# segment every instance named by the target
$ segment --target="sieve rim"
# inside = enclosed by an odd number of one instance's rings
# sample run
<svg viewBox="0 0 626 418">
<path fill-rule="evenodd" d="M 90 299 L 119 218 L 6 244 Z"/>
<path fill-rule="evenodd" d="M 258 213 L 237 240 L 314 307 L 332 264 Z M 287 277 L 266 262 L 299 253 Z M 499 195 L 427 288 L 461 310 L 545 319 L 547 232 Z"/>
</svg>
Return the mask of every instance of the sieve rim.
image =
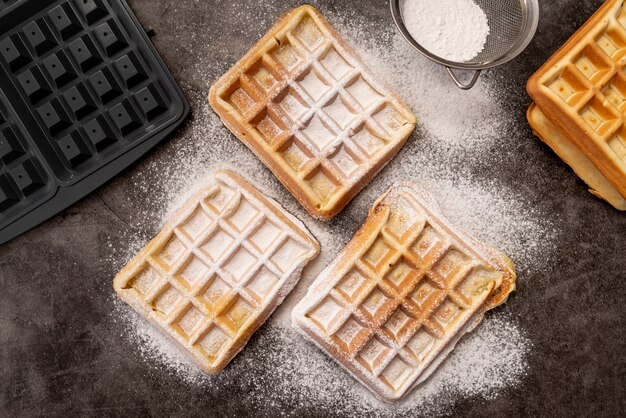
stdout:
<svg viewBox="0 0 626 418">
<path fill-rule="evenodd" d="M 489 61 L 474 63 L 451 61 L 434 54 L 420 44 L 409 32 L 403 20 L 400 5 L 401 0 L 390 0 L 390 5 L 392 17 L 401 34 L 410 45 L 423 55 L 432 61 L 449 68 L 465 70 L 474 70 L 479 71 L 495 67 L 506 63 L 517 57 L 530 44 L 537 30 L 539 19 L 539 7 L 538 0 L 520 0 L 520 4 L 522 8 L 522 20 L 520 33 L 516 40 L 507 51 L 497 58 Z"/>
</svg>

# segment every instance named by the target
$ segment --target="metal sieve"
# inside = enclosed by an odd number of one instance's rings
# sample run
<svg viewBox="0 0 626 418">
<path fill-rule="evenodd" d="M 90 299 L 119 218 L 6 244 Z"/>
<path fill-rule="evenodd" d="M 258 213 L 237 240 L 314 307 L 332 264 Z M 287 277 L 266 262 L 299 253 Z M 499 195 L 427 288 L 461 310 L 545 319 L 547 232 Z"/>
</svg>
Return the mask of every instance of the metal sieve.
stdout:
<svg viewBox="0 0 626 418">
<path fill-rule="evenodd" d="M 511 60 L 521 53 L 528 45 L 536 32 L 539 16 L 539 9 L 538 0 L 475 0 L 476 4 L 480 6 L 487 16 L 490 31 L 483 49 L 476 57 L 466 62 L 459 62 L 449 61 L 432 53 L 420 45 L 407 30 L 402 17 L 402 5 L 405 0 L 390 0 L 391 12 L 396 25 L 405 39 L 424 56 L 445 67 L 455 84 L 463 90 L 471 89 L 475 84 L 482 70 L 494 67 L 505 63 Z M 475 71 L 469 82 L 463 83 L 454 72 L 453 69 Z"/>
</svg>

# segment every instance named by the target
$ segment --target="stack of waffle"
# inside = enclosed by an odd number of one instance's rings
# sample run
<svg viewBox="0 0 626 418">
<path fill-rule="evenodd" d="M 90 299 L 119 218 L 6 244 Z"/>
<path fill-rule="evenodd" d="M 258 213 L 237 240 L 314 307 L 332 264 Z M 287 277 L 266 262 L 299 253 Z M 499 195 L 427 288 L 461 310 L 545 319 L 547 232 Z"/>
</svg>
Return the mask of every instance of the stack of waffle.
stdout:
<svg viewBox="0 0 626 418">
<path fill-rule="evenodd" d="M 534 102 L 528 112 L 528 120 L 535 133 L 555 151 L 589 186 L 592 192 L 620 210 L 626 210 L 626 97 L 626 10 L 623 0 L 609 0 L 548 60 L 528 82 L 527 89 Z"/>
</svg>

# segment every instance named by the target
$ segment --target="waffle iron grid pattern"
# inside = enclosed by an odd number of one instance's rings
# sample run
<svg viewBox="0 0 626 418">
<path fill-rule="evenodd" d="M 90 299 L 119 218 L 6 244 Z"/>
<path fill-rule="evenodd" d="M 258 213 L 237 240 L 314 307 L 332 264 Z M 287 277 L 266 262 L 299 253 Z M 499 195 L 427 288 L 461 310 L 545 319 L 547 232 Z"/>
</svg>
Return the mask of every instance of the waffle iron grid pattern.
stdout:
<svg viewBox="0 0 626 418">
<path fill-rule="evenodd" d="M 58 187 L 73 185 L 101 168 L 139 143 L 155 135 L 177 119 L 182 120 L 184 100 L 147 46 L 129 16 L 124 16 L 124 8 L 118 0 L 69 0 L 52 2 L 17 2 L 0 11 L 0 15 L 4 22 L 13 17 L 25 20 L 0 32 L 0 64 L 8 76 L 0 82 L 3 119 L 7 119 L 8 102 L 13 108 L 12 127 L 0 126 L 0 227 L 20 217 L 43 201 L 52 197 Z M 17 9 L 31 4 L 37 10 L 27 17 Z"/>
<path fill-rule="evenodd" d="M 33 197 L 47 183 L 47 177 L 36 158 L 34 158 L 27 152 L 25 136 L 19 125 L 15 123 L 8 107 L 4 104 L 0 93 L 0 213 L 12 207 L 24 197 Z"/>
<path fill-rule="evenodd" d="M 176 215 L 171 228 L 166 227 L 157 238 L 162 244 L 138 256 L 133 272 L 115 280 L 119 295 L 132 291 L 132 298 L 123 298 L 139 311 L 148 313 L 149 318 L 184 347 L 208 373 L 218 373 L 247 341 L 243 337 L 251 327 L 259 326 L 271 312 L 267 307 L 276 306 L 294 285 L 294 274 L 318 252 L 311 240 L 303 240 L 296 228 L 283 222 L 252 193 L 245 191 L 226 175 L 217 175 L 214 185 L 192 199 L 185 210 Z"/>
<path fill-rule="evenodd" d="M 617 10 L 613 8 L 607 20 L 594 29 L 592 39 L 583 45 L 577 45 L 568 55 L 567 62 L 562 70 L 549 72 L 544 83 L 554 100 L 571 110 L 564 117 L 574 119 L 588 128 L 585 132 L 600 147 L 617 156 L 621 170 L 626 180 L 626 128 L 624 124 L 626 117 L 626 73 L 624 69 L 626 62 L 626 11 L 623 4 Z M 608 148 L 601 146 L 607 144 Z"/>
<path fill-rule="evenodd" d="M 222 101 L 235 112 L 238 122 L 249 135 L 243 141 L 255 141 L 257 147 L 265 147 L 278 166 L 303 189 L 306 208 L 315 215 L 336 205 L 336 200 L 353 191 L 364 178 L 371 178 L 380 159 L 390 159 L 389 151 L 404 142 L 413 129 L 415 121 L 409 110 L 366 70 L 358 59 L 339 41 L 318 12 L 309 7 L 275 34 L 275 45 L 263 53 L 249 65 L 237 70 L 238 77 L 225 77 L 231 84 L 220 88 Z"/>
<path fill-rule="evenodd" d="M 394 401 L 403 397 L 446 346 L 462 335 L 461 329 L 483 312 L 487 300 L 502 274 L 490 265 L 468 252 L 434 222 L 409 195 L 401 194 L 388 204 L 392 208 L 383 215 L 379 212 L 371 222 L 378 222 L 377 227 L 370 238 L 376 237 L 370 245 L 346 256 L 338 262 L 348 273 L 332 278 L 332 288 L 314 289 L 316 282 L 301 303 L 300 313 L 295 313 L 295 321 L 308 335 L 386 401 Z"/>
</svg>

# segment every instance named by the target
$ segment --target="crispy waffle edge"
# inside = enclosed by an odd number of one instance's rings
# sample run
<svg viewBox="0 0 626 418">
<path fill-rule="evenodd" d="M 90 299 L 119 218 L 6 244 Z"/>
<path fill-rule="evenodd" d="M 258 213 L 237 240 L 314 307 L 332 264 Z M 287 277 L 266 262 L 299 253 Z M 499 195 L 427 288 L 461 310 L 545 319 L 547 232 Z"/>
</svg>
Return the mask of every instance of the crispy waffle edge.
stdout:
<svg viewBox="0 0 626 418">
<path fill-rule="evenodd" d="M 584 181 L 589 188 L 589 192 L 595 196 L 607 202 L 615 208 L 621 211 L 626 211 L 626 201 L 613 186 L 581 151 L 550 121 L 536 104 L 532 102 L 527 111 L 527 119 L 534 135 L 551 148 L 576 174 L 580 178 Z M 562 136 L 562 139 L 555 138 L 556 134 Z M 538 119 L 540 117 L 546 118 L 544 122 Z M 543 126 L 551 123 L 552 126 Z M 557 131 L 552 134 L 552 130 Z"/>
</svg>

